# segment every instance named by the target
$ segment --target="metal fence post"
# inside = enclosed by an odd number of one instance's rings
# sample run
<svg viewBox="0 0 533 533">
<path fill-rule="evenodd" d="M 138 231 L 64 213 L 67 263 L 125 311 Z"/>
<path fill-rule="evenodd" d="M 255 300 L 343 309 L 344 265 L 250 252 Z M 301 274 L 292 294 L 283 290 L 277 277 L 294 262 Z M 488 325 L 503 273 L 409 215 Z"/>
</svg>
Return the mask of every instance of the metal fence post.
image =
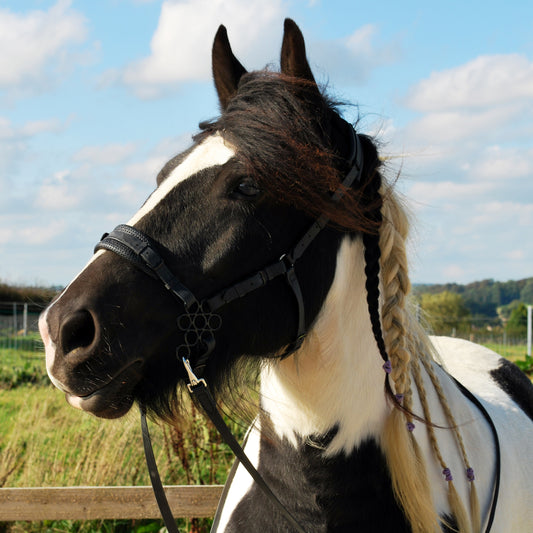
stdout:
<svg viewBox="0 0 533 533">
<path fill-rule="evenodd" d="M 527 308 L 527 356 L 531 358 L 531 331 L 533 328 L 531 324 L 531 323 L 533 319 L 533 305 L 528 305 Z"/>
</svg>

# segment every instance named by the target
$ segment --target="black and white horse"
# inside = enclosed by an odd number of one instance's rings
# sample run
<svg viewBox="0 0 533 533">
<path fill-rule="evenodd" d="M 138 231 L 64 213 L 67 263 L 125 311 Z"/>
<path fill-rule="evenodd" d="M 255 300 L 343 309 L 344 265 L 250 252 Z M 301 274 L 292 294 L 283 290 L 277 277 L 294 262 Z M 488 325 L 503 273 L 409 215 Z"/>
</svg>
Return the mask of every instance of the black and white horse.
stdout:
<svg viewBox="0 0 533 533">
<path fill-rule="evenodd" d="M 154 414 L 169 419 L 180 409 L 178 391 L 187 378 L 180 349 L 220 399 L 232 388 L 249 364 L 260 371 L 260 411 L 248 431 L 245 450 L 269 486 L 306 532 L 429 532 L 442 531 L 518 533 L 533 531 L 533 464 L 528 458 L 533 435 L 533 388 L 517 368 L 485 348 L 454 338 L 428 338 L 412 318 L 407 300 L 410 288 L 405 253 L 407 218 L 392 188 L 380 173 L 380 162 L 373 139 L 355 132 L 318 88 L 307 61 L 303 37 L 294 22 L 286 20 L 281 56 L 281 72 L 246 72 L 231 50 L 224 27 L 219 28 L 213 47 L 213 74 L 222 112 L 218 120 L 203 124 L 190 149 L 170 160 L 158 174 L 157 188 L 128 223 L 135 233 L 126 248 L 119 242 L 129 230 L 114 231 L 116 247 L 101 245 L 88 264 L 39 319 L 49 376 L 71 405 L 105 418 L 122 417 L 137 400 Z M 235 468 L 214 525 L 218 532 L 292 532 L 291 527 L 241 466 Z M 128 251 L 146 240 L 168 268 L 162 277 Z M 196 347 L 209 344 L 199 363 Z"/>
</svg>

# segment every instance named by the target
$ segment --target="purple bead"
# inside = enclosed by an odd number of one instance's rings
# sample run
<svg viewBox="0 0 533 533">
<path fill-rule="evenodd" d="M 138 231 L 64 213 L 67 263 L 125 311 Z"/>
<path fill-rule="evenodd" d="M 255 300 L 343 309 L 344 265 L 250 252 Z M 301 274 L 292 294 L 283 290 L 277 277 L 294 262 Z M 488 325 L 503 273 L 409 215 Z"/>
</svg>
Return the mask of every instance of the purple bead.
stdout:
<svg viewBox="0 0 533 533">
<path fill-rule="evenodd" d="M 413 432 L 413 431 L 415 428 L 415 424 L 411 422 L 408 422 L 407 424 L 407 428 L 409 432 Z"/>
<path fill-rule="evenodd" d="M 442 472 L 445 477 L 446 481 L 453 481 L 453 476 L 452 478 L 451 472 L 449 468 L 444 468 Z"/>
<path fill-rule="evenodd" d="M 383 365 L 382 367 L 387 374 L 390 374 L 392 370 L 391 362 L 390 361 L 386 361 Z"/>
<path fill-rule="evenodd" d="M 471 467 L 467 468 L 466 473 L 467 477 L 470 482 L 473 482 L 475 479 L 474 471 L 473 468 L 469 468 Z"/>
<path fill-rule="evenodd" d="M 397 400 L 397 401 L 401 403 L 403 401 L 404 397 L 404 395 L 402 394 L 396 394 L 395 396 Z"/>
</svg>

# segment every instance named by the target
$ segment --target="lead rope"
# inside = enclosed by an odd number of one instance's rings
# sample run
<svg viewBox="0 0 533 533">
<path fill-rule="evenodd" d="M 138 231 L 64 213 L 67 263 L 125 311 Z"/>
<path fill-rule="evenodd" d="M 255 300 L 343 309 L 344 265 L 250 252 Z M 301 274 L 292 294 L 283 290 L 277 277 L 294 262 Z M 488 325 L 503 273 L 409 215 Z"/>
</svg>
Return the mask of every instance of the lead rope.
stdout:
<svg viewBox="0 0 533 533">
<path fill-rule="evenodd" d="M 193 399 L 197 401 L 216 428 L 225 442 L 230 448 L 238 460 L 242 464 L 259 487 L 270 501 L 298 533 L 305 533 L 305 531 L 272 491 L 247 456 L 243 449 L 233 435 L 220 414 L 215 401 L 208 388 L 206 381 L 197 377 L 194 373 L 188 360 L 184 358 L 183 363 L 189 377 L 188 389 Z M 164 523 L 169 533 L 179 533 L 162 484 L 155 459 L 147 424 L 145 409 L 140 405 L 141 424 L 144 450 L 152 486 Z"/>
<path fill-rule="evenodd" d="M 140 412 L 143 443 L 146 461 L 154 494 L 161 514 L 166 527 L 169 533 L 179 533 L 178 529 L 168 502 L 161 480 L 154 455 L 149 431 L 146 418 L 146 412 L 144 406 L 140 404 L 139 406 Z"/>
</svg>

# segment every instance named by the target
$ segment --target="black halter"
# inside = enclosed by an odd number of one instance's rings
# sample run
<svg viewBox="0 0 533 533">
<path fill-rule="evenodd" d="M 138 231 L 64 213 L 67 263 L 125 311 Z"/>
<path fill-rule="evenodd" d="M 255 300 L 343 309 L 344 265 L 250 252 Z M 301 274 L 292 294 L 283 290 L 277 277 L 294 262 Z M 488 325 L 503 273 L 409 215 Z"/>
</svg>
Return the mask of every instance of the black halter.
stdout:
<svg viewBox="0 0 533 533">
<path fill-rule="evenodd" d="M 103 236 L 93 251 L 104 250 L 111 251 L 127 260 L 151 277 L 161 281 L 165 287 L 184 306 L 185 311 L 177 320 L 179 329 L 184 332 L 184 343 L 176 348 L 176 356 L 183 362 L 189 378 L 188 388 L 191 394 L 200 404 L 233 452 L 255 481 L 297 532 L 303 533 L 303 529 L 272 492 L 232 434 L 218 411 L 216 404 L 203 377 L 209 358 L 216 344 L 215 332 L 220 328 L 223 319 L 215 312 L 225 305 L 264 286 L 277 277 L 284 276 L 296 299 L 298 311 L 298 324 L 295 340 L 288 345 L 280 357 L 284 358 L 299 349 L 306 335 L 305 309 L 302 292 L 294 267 L 312 242 L 329 222 L 327 215 L 320 215 L 295 245 L 276 262 L 267 266 L 246 278 L 201 301 L 171 272 L 158 252 L 156 243 L 147 235 L 131 226 L 119 225 L 110 233 Z M 170 533 L 178 532 L 159 477 L 146 421 L 144 406 L 140 405 L 141 422 L 146 459 L 155 495 L 166 526 Z M 351 153 L 348 159 L 350 169 L 337 190 L 332 194 L 331 201 L 338 202 L 352 185 L 361 179 L 364 161 L 361 143 L 357 134 L 350 125 L 351 139 Z"/>
<path fill-rule="evenodd" d="M 299 349 L 306 335 L 305 309 L 302 292 L 294 267 L 309 246 L 329 221 L 328 216 L 322 215 L 315 221 L 290 251 L 282 255 L 278 261 L 265 267 L 246 278 L 201 301 L 170 271 L 157 251 L 157 244 L 149 237 L 134 227 L 126 225 L 118 225 L 110 234 L 105 234 L 95 248 L 95 252 L 99 250 L 109 250 L 119 255 L 133 264 L 152 278 L 160 280 L 176 299 L 184 305 L 186 311 L 178 318 L 178 327 L 184 334 L 184 344 L 177 347 L 177 355 L 180 360 L 188 359 L 196 376 L 202 376 L 211 353 L 215 346 L 215 333 L 220 327 L 223 319 L 215 312 L 225 305 L 250 293 L 264 286 L 277 277 L 284 276 L 296 299 L 298 310 L 298 324 L 295 339 L 285 349 L 281 357 L 284 358 Z M 359 137 L 350 126 L 352 134 L 352 148 L 349 160 L 351 169 L 330 199 L 334 202 L 338 202 L 349 188 L 360 179 L 363 166 L 363 153 Z"/>
</svg>

